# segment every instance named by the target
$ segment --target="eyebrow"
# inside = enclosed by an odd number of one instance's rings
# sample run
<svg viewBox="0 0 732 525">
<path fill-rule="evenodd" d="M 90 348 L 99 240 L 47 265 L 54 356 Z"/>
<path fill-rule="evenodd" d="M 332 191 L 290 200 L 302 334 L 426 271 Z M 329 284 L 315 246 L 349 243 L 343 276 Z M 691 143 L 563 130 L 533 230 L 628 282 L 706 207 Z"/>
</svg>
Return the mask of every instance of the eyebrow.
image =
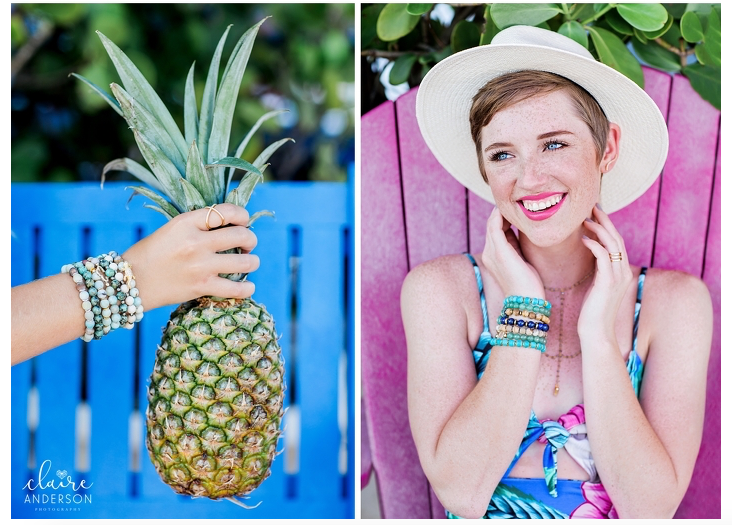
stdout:
<svg viewBox="0 0 732 525">
<path fill-rule="evenodd" d="M 537 140 L 540 140 L 559 135 L 564 135 L 566 134 L 573 135 L 573 133 L 569 131 L 565 130 L 556 130 L 544 133 L 537 136 Z M 497 148 L 504 148 L 514 146 L 510 143 L 502 142 L 497 142 L 491 144 L 485 148 L 484 147 L 484 152 Z"/>
<path fill-rule="evenodd" d="M 569 131 L 565 130 L 555 130 L 557 131 L 552 131 L 538 135 L 536 140 L 539 140 L 547 138 L 558 135 L 562 135 L 566 134 L 573 135 L 573 133 Z"/>
</svg>

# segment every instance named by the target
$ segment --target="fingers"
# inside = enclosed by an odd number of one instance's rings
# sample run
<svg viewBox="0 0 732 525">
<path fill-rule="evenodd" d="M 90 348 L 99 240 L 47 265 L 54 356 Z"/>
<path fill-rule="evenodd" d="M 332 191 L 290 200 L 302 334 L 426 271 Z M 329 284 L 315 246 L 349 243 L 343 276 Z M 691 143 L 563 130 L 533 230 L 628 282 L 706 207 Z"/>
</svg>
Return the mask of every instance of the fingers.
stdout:
<svg viewBox="0 0 732 525">
<path fill-rule="evenodd" d="M 591 239 L 583 235 L 582 242 L 593 254 L 597 261 L 597 267 L 600 274 L 612 271 L 611 262 L 608 255 L 608 251 L 598 242 Z"/>
<path fill-rule="evenodd" d="M 203 208 L 184 214 L 188 216 L 189 220 L 193 221 L 200 230 L 205 231 L 216 229 L 226 225 L 235 225 L 247 227 L 249 220 L 249 214 L 245 208 L 229 203 L 224 203 Z"/>
<path fill-rule="evenodd" d="M 205 238 L 211 243 L 211 247 L 216 251 L 224 251 L 233 248 L 241 248 L 244 253 L 248 253 L 256 247 L 257 243 L 257 238 L 255 233 L 246 227 L 240 226 L 229 226 L 231 227 L 222 228 L 206 233 Z"/>
<path fill-rule="evenodd" d="M 236 299 L 243 299 L 252 296 L 255 290 L 255 284 L 249 281 L 234 282 L 228 279 L 216 276 L 215 279 L 207 289 L 211 292 L 207 295 Z"/>
<path fill-rule="evenodd" d="M 216 254 L 213 258 L 211 269 L 217 273 L 228 273 L 232 274 L 241 273 L 250 273 L 256 271 L 260 265 L 260 260 L 258 256 L 253 254 Z"/>
</svg>

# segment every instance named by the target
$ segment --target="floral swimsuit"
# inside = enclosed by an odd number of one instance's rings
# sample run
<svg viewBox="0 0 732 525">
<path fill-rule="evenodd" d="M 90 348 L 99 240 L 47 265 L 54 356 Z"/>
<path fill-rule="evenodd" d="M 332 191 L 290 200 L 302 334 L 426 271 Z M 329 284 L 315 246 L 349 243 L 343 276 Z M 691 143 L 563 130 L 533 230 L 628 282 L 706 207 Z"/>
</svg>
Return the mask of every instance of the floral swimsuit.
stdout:
<svg viewBox="0 0 732 525">
<path fill-rule="evenodd" d="M 578 404 L 555 421 L 548 419 L 540 421 L 532 410 L 522 442 L 511 464 L 493 493 L 484 518 L 618 518 L 617 513 L 598 477 L 587 437 L 583 404 Z M 478 286 L 483 317 L 483 331 L 473 353 L 478 379 L 482 376 L 491 351 L 489 328 L 486 303 L 480 269 L 471 254 L 465 254 L 473 264 Z M 545 445 L 543 460 L 545 478 L 512 478 L 508 476 L 516 462 L 530 445 L 536 440 Z M 639 275 L 634 317 L 632 349 L 626 364 L 631 382 L 638 397 L 643 373 L 643 365 L 636 351 L 638 325 L 643 287 L 647 268 L 643 267 Z M 589 481 L 557 479 L 557 450 L 563 448 L 589 475 Z M 460 518 L 447 510 L 447 518 Z"/>
</svg>

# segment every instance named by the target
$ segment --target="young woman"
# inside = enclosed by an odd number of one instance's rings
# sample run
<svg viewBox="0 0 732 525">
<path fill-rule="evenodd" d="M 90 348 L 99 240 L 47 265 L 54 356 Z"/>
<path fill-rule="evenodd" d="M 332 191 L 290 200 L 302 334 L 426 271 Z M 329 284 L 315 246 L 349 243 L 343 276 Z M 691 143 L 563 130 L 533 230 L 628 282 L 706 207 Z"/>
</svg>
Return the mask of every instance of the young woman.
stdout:
<svg viewBox="0 0 732 525">
<path fill-rule="evenodd" d="M 417 101 L 417 116 L 424 139 L 443 166 L 466 187 L 496 205 L 488 221 L 483 253 L 446 256 L 426 263 L 411 271 L 402 288 L 402 312 L 409 354 L 409 420 L 423 469 L 450 517 L 672 518 L 689 484 L 701 440 L 712 317 L 711 299 L 703 281 L 679 272 L 630 266 L 624 243 L 607 214 L 632 202 L 653 183 L 665 161 L 668 144 L 665 122 L 651 99 L 629 79 L 596 61 L 580 44 L 550 31 L 520 26 L 501 31 L 491 44 L 459 53 L 440 63 L 423 79 Z"/>
</svg>

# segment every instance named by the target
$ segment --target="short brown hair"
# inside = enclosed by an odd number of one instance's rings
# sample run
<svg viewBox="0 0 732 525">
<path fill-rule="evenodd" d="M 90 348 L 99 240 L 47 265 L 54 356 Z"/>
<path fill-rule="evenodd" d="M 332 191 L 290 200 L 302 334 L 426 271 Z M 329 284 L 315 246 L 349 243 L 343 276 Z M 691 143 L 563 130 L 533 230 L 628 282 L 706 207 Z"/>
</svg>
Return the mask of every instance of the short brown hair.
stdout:
<svg viewBox="0 0 732 525">
<path fill-rule="evenodd" d="M 481 131 L 498 112 L 533 96 L 542 95 L 561 90 L 567 90 L 579 117 L 588 125 L 595 144 L 598 164 L 601 159 L 605 148 L 609 129 L 609 122 L 602 109 L 597 102 L 584 88 L 564 77 L 551 73 L 533 70 L 525 70 L 505 74 L 491 80 L 482 87 L 474 97 L 470 113 L 470 122 L 471 134 L 476 147 L 481 175 L 487 183 L 487 176 L 484 168 L 481 139 Z"/>
</svg>

